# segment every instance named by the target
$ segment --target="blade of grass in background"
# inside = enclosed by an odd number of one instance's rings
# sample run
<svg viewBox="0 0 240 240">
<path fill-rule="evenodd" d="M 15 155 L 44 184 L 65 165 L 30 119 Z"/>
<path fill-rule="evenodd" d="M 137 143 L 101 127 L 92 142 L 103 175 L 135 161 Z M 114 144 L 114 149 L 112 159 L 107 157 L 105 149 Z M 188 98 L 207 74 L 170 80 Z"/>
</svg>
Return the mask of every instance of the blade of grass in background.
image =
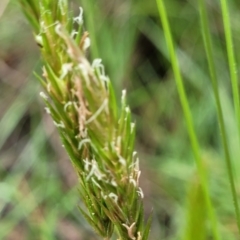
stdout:
<svg viewBox="0 0 240 240">
<path fill-rule="evenodd" d="M 204 200 L 204 193 L 201 184 L 200 184 L 198 179 L 193 179 L 193 180 L 190 184 L 190 190 L 188 195 L 187 217 L 187 221 L 185 230 L 184 237 L 183 239 L 188 240 L 205 240 L 207 236 L 206 235 L 206 230 L 205 232 L 206 224 L 206 215 L 207 210 L 206 207 L 206 203 Z"/>
<path fill-rule="evenodd" d="M 27 84 L 20 94 L 14 99 L 4 115 L 1 119 L 0 124 L 1 133 L 0 138 L 0 147 L 1 149 L 6 140 L 10 135 L 24 114 L 27 110 L 28 106 L 27 104 L 31 102 L 36 93 L 37 89 L 33 84 Z"/>
<path fill-rule="evenodd" d="M 239 96 L 238 83 L 238 79 L 236 65 L 233 43 L 232 39 L 231 26 L 230 22 L 229 15 L 228 5 L 226 0 L 221 0 L 222 15 L 223 17 L 224 31 L 226 40 L 226 44 L 228 57 L 228 61 L 230 74 L 232 86 L 232 89 L 234 104 L 236 119 L 238 129 L 239 137 L 239 141 L 240 139 L 240 111 Z"/>
<path fill-rule="evenodd" d="M 212 228 L 213 235 L 215 240 L 220 239 L 219 234 L 217 228 L 217 222 L 214 210 L 213 209 L 210 197 L 206 176 L 205 168 L 201 160 L 199 146 L 196 134 L 194 129 L 192 117 L 188 101 L 184 87 L 182 78 L 177 58 L 174 47 L 173 38 L 172 40 L 171 32 L 167 17 L 167 13 L 164 4 L 163 0 L 156 0 L 157 2 L 159 13 L 162 23 L 164 32 L 170 55 L 171 62 L 179 95 L 185 118 L 188 132 L 190 139 L 193 151 L 194 156 L 196 163 L 201 184 L 203 189 L 205 199 L 210 220 L 211 220 Z"/>
<path fill-rule="evenodd" d="M 9 0 L 2 0 L 0 6 L 0 18 L 1 16 L 4 12 L 9 2 Z"/>
<path fill-rule="evenodd" d="M 217 76 L 215 65 L 214 63 L 213 52 L 212 42 L 210 34 L 208 19 L 206 7 L 204 0 L 199 0 L 200 20 L 201 20 L 202 32 L 208 64 L 214 95 L 216 103 L 218 119 L 221 135 L 224 151 L 228 175 L 231 188 L 232 195 L 236 214 L 238 228 L 240 232 L 240 216 L 237 195 L 234 181 L 234 177 L 233 173 L 231 160 L 227 139 L 226 131 L 224 123 L 222 108 L 219 94 Z"/>
</svg>

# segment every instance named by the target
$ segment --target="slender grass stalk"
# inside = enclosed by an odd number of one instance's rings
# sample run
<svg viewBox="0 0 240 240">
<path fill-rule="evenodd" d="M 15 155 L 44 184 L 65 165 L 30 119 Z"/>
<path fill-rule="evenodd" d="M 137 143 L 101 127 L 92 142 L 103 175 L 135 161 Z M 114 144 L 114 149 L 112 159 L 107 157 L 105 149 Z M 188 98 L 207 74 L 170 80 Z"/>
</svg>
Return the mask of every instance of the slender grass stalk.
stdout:
<svg viewBox="0 0 240 240">
<path fill-rule="evenodd" d="M 230 23 L 228 5 L 226 0 L 221 0 L 221 5 L 223 20 L 225 37 L 226 39 L 226 45 L 228 57 L 228 61 L 230 74 L 231 79 L 233 96 L 236 119 L 238 129 L 239 139 L 240 141 L 240 104 L 239 99 L 238 80 L 235 57 L 233 45 L 231 29 L 231 25 Z"/>
<path fill-rule="evenodd" d="M 140 169 L 137 154 L 134 150 L 135 132 L 135 125 L 131 120 L 131 113 L 126 101 L 126 90 L 122 94 L 121 110 L 117 107 L 115 95 L 110 79 L 105 74 L 104 67 L 99 58 L 90 63 L 85 54 L 90 45 L 88 33 L 83 31 L 83 11 L 81 7 L 79 16 L 73 18 L 69 13 L 67 0 L 52 1 L 48 0 L 40 0 L 38 6 L 34 0 L 20 0 L 25 14 L 35 30 L 35 38 L 41 49 L 41 54 L 44 64 L 42 77 L 37 76 L 45 91 L 40 94 L 43 98 L 46 105 L 46 111 L 50 114 L 62 140 L 63 146 L 66 150 L 78 175 L 80 185 L 79 194 L 85 205 L 86 209 L 80 208 L 81 213 L 103 239 L 110 240 L 114 232 L 118 235 L 119 240 L 147 240 L 150 228 L 151 218 L 145 224 L 142 198 L 145 196 L 139 186 Z"/>
<path fill-rule="evenodd" d="M 184 228 L 185 232 L 183 233 L 183 237 L 180 239 L 187 240 L 201 240 L 208 239 L 208 233 L 206 230 L 206 224 L 207 214 L 205 214 L 207 210 L 206 207 L 206 202 L 204 196 L 203 190 L 200 181 L 199 183 L 199 178 L 194 178 L 189 183 L 190 187 L 187 199 L 188 199 L 187 216 L 186 227 Z"/>
<path fill-rule="evenodd" d="M 217 228 L 217 223 L 214 210 L 213 209 L 210 197 L 206 176 L 206 172 L 203 164 L 201 160 L 199 146 L 196 134 L 194 129 L 192 117 L 188 101 L 185 90 L 177 58 L 174 47 L 173 38 L 172 40 L 171 32 L 167 17 L 167 14 L 163 0 L 156 0 L 158 7 L 159 13 L 162 23 L 164 32 L 170 55 L 171 62 L 173 70 L 178 91 L 185 118 L 188 132 L 190 139 L 192 147 L 195 160 L 197 167 L 200 180 L 203 190 L 206 203 L 209 216 L 212 226 L 212 230 L 214 238 L 216 240 L 220 239 L 219 234 Z"/>
<path fill-rule="evenodd" d="M 221 136 L 223 144 L 224 151 L 226 164 L 227 168 L 228 176 L 231 188 L 232 195 L 234 203 L 235 210 L 239 232 L 240 232 L 240 217 L 239 208 L 236 190 L 234 182 L 234 178 L 233 173 L 231 159 L 229 152 L 228 144 L 227 140 L 226 131 L 224 123 L 223 114 L 220 99 L 218 87 L 218 84 L 216 72 L 213 55 L 213 51 L 212 42 L 210 34 L 208 19 L 205 2 L 204 0 L 199 0 L 200 20 L 201 20 L 202 32 L 207 58 L 211 81 L 217 108 L 218 119 L 220 128 Z M 234 64 L 233 57 L 230 52 L 230 57 L 229 62 L 231 62 L 231 65 Z M 229 32 L 225 33 L 229 36 L 227 37 L 230 38 Z M 230 67 L 234 67 L 234 65 Z M 226 10 L 225 6 L 224 9 Z M 231 45 L 228 46 L 231 47 Z"/>
</svg>

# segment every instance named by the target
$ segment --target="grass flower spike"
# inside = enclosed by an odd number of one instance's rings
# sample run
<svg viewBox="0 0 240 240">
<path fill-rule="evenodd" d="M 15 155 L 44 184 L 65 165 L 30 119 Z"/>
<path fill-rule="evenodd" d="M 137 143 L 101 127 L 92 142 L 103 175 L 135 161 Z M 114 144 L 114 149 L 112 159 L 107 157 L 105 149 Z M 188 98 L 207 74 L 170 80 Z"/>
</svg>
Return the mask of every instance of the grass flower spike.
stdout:
<svg viewBox="0 0 240 240">
<path fill-rule="evenodd" d="M 105 74 L 104 67 L 100 59 L 95 59 L 91 64 L 84 54 L 90 46 L 89 34 L 83 31 L 83 12 L 82 7 L 78 16 L 74 17 L 69 13 L 67 1 L 63 0 L 59 1 L 41 0 L 39 4 L 34 1 L 20 0 L 24 11 L 35 32 L 35 39 L 41 49 L 41 53 L 44 64 L 43 69 L 43 77 L 37 76 L 46 92 L 40 94 L 46 105 L 46 111 L 50 114 L 62 140 L 63 145 L 67 152 L 79 177 L 79 193 L 87 209 L 80 208 L 81 212 L 99 235 L 106 239 L 111 239 L 114 231 L 120 240 L 147 240 L 151 221 L 145 224 L 144 219 L 142 199 L 145 195 L 139 185 L 140 170 L 137 154 L 134 150 L 135 132 L 135 124 L 132 123 L 130 110 L 126 103 L 126 91 L 122 91 L 121 109 L 117 107 L 115 95 L 109 78 Z"/>
</svg>

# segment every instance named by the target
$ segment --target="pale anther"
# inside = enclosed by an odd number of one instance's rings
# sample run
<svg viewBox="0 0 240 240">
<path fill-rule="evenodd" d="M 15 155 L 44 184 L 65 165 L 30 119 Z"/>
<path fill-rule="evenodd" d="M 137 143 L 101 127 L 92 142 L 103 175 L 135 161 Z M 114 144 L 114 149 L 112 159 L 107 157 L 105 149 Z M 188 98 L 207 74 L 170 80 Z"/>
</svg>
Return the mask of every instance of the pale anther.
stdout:
<svg viewBox="0 0 240 240">
<path fill-rule="evenodd" d="M 35 38 L 36 42 L 42 46 L 43 44 L 43 40 L 41 35 L 36 35 Z"/>
<path fill-rule="evenodd" d="M 73 103 L 73 102 L 70 101 L 68 102 L 64 105 L 64 111 L 66 112 L 68 107 L 74 104 Z"/>
<path fill-rule="evenodd" d="M 84 123 L 88 124 L 97 118 L 97 117 L 104 109 L 107 105 L 108 101 L 108 99 L 104 99 L 103 103 L 102 104 L 96 112 Z"/>
<path fill-rule="evenodd" d="M 85 159 L 83 160 L 84 164 L 84 170 L 88 172 L 89 170 L 89 166 L 92 164 L 87 160 L 89 159 Z"/>
<path fill-rule="evenodd" d="M 58 123 L 54 121 L 53 122 L 56 127 L 63 128 L 65 128 L 65 126 L 63 122 L 61 120 L 60 123 Z"/>
<path fill-rule="evenodd" d="M 137 183 L 139 183 L 139 179 L 141 174 L 141 171 L 137 170 Z"/>
<path fill-rule="evenodd" d="M 133 184 L 134 186 L 135 188 L 137 184 L 136 181 L 132 178 L 134 177 L 130 177 L 130 178 L 129 182 Z"/>
<path fill-rule="evenodd" d="M 81 7 L 79 8 L 80 10 L 79 16 L 75 17 L 74 20 L 76 22 L 80 25 L 84 24 L 83 23 L 83 10 Z"/>
<path fill-rule="evenodd" d="M 135 128 L 135 124 L 133 123 L 131 123 L 131 130 L 130 130 L 132 134 Z"/>
<path fill-rule="evenodd" d="M 83 144 L 87 143 L 91 143 L 91 141 L 88 137 L 87 139 L 84 139 L 79 142 L 78 146 L 78 150 L 82 150 L 81 149 L 83 145 Z"/>
<path fill-rule="evenodd" d="M 137 191 L 138 195 L 142 198 L 144 198 L 144 195 L 142 190 L 139 186 L 139 190 Z"/>
<path fill-rule="evenodd" d="M 51 83 L 48 83 L 47 86 L 47 91 L 50 92 L 51 90 Z"/>
<path fill-rule="evenodd" d="M 64 63 L 62 66 L 61 73 L 62 71 L 60 78 L 61 79 L 63 79 L 71 70 L 72 72 L 72 69 L 73 63 Z"/>
<path fill-rule="evenodd" d="M 112 193 L 111 192 L 108 196 L 113 199 L 116 204 L 118 200 L 118 196 L 116 194 Z"/>
<path fill-rule="evenodd" d="M 40 96 L 44 99 L 47 100 L 48 99 L 47 95 L 43 92 L 40 92 Z"/>
<path fill-rule="evenodd" d="M 122 102 L 125 100 L 126 96 L 126 90 L 124 90 L 126 89 L 122 90 L 122 96 L 121 99 L 122 97 Z"/>
<path fill-rule="evenodd" d="M 96 180 L 92 177 L 91 179 L 94 184 L 100 189 L 102 189 L 100 185 L 96 182 Z"/>
<path fill-rule="evenodd" d="M 47 107 L 45 107 L 45 109 L 48 115 L 49 114 L 51 113 L 49 108 Z"/>
<path fill-rule="evenodd" d="M 63 37 L 64 35 L 61 30 L 61 24 L 57 22 L 57 24 L 55 28 L 55 32 L 60 36 Z"/>
<path fill-rule="evenodd" d="M 117 184 L 115 180 L 111 180 L 111 182 L 112 186 L 118 187 L 117 186 Z"/>
<path fill-rule="evenodd" d="M 91 41 L 89 37 L 88 37 L 84 40 L 83 49 L 84 51 L 88 49 L 90 47 L 91 43 Z"/>
<path fill-rule="evenodd" d="M 74 30 L 72 31 L 70 36 L 72 37 L 70 38 L 74 38 L 76 34 L 77 36 L 78 32 Z"/>
<path fill-rule="evenodd" d="M 87 177 L 86 178 L 87 182 L 91 176 L 92 178 L 92 175 L 95 175 L 99 181 L 100 180 L 104 177 L 105 177 L 105 174 L 101 173 L 101 171 L 100 171 L 96 161 L 94 159 L 91 164 L 92 167 Z"/>
<path fill-rule="evenodd" d="M 133 231 L 134 233 L 134 228 L 136 223 L 134 222 L 129 226 L 126 224 L 121 224 L 127 229 L 128 235 L 132 240 L 133 240 L 137 239 L 135 238 L 134 235 Z"/>
<path fill-rule="evenodd" d="M 126 166 L 126 158 L 125 160 L 122 156 L 118 154 L 119 162 L 120 163 L 124 166 Z"/>
<path fill-rule="evenodd" d="M 96 58 L 98 59 L 94 59 L 92 64 L 92 68 L 98 68 L 102 61 L 102 59 Z"/>
</svg>

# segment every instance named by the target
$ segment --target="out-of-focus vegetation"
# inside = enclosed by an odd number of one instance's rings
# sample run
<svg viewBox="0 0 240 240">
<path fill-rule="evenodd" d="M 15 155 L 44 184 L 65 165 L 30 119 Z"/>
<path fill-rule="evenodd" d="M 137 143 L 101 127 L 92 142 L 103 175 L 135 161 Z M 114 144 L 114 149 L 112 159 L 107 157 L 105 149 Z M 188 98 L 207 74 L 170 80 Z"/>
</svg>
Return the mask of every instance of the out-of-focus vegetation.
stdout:
<svg viewBox="0 0 240 240">
<path fill-rule="evenodd" d="M 91 58 L 99 57 L 103 59 L 107 73 L 111 78 L 119 96 L 123 87 L 127 89 L 129 102 L 137 124 L 137 148 L 141 161 L 141 185 L 145 194 L 146 217 L 153 210 L 153 221 L 150 239 L 180 239 L 186 236 L 190 239 L 211 239 L 211 233 L 199 180 L 189 140 L 162 30 L 155 1 L 134 0 L 130 1 L 85 0 L 79 1 L 75 0 L 72 4 L 73 11 L 77 14 L 79 4 L 84 8 L 86 27 L 89 31 L 92 42 Z M 83 219 L 77 208 L 80 200 L 76 197 L 77 187 L 76 176 L 61 145 L 51 120 L 44 111 L 42 102 L 38 96 L 40 88 L 32 72 L 41 72 L 38 47 L 31 36 L 31 29 L 20 10 L 19 4 L 13 0 L 0 1 L 0 159 L 0 239 L 98 239 Z M 194 0 L 169 0 L 165 2 L 174 39 L 197 134 L 201 148 L 201 155 L 208 174 L 211 196 L 218 221 L 218 226 L 222 240 L 238 239 L 238 233 L 232 198 L 227 176 L 217 120 L 216 108 L 208 72 L 206 57 L 200 30 L 198 6 Z M 237 126 L 235 121 L 221 12 L 220 1 L 207 1 L 207 5 L 214 44 L 214 54 L 220 93 L 231 156 L 233 160 L 236 188 L 239 195 L 240 183 L 238 173 L 240 169 L 240 151 Z M 238 41 L 240 25 L 238 19 L 240 8 L 239 2 L 231 0 L 229 5 L 235 52 L 240 52 Z M 237 54 L 237 63 L 239 62 L 240 54 Z"/>
</svg>

